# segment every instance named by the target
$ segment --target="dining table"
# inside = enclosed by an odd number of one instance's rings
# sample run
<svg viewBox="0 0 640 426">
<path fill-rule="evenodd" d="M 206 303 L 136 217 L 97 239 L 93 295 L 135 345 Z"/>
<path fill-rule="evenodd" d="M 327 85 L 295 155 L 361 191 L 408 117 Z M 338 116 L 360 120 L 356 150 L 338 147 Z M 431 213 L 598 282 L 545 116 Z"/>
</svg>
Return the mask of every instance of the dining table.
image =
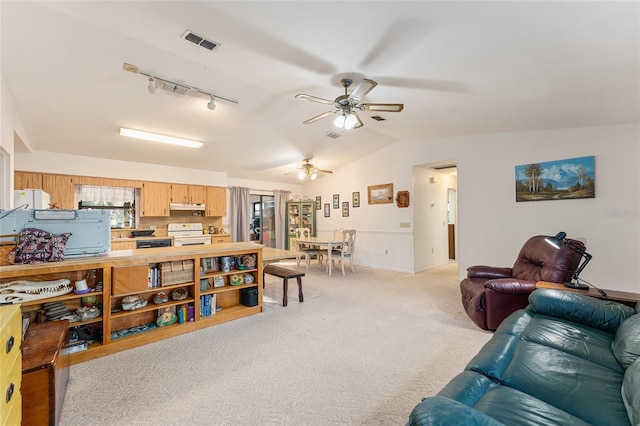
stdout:
<svg viewBox="0 0 640 426">
<path fill-rule="evenodd" d="M 311 245 L 318 246 L 318 252 L 327 250 L 328 273 L 331 277 L 332 269 L 331 254 L 333 249 L 340 247 L 343 243 L 342 238 L 330 237 L 309 237 L 303 238 L 295 239 L 296 249 L 300 252 L 300 245 Z"/>
</svg>

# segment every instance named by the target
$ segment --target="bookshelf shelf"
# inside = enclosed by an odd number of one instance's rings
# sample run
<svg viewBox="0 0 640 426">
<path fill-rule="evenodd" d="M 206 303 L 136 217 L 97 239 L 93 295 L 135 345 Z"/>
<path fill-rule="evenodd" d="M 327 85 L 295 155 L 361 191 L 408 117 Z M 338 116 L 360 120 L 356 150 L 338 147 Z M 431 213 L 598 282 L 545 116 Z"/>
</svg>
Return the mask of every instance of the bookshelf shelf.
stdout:
<svg viewBox="0 0 640 426">
<path fill-rule="evenodd" d="M 262 312 L 262 247 L 247 243 L 228 243 L 222 244 L 145 249 L 121 251 L 113 251 L 104 256 L 73 259 L 53 263 L 34 265 L 16 265 L 0 267 L 0 284 L 18 280 L 45 281 L 66 278 L 73 282 L 86 277 L 89 271 L 95 270 L 97 277 L 96 283 L 102 283 L 102 290 L 79 295 L 72 292 L 61 296 L 32 300 L 21 305 L 22 315 L 28 317 L 33 322 L 48 320 L 43 314 L 45 302 L 62 302 L 71 312 L 89 301 L 102 309 L 101 315 L 88 321 L 70 323 L 69 327 L 87 328 L 103 337 L 94 343 L 89 343 L 87 349 L 70 353 L 70 364 L 77 363 L 178 335 Z M 150 269 L 166 263 L 174 263 L 178 265 L 189 265 L 177 273 L 178 281 L 183 279 L 182 273 L 192 278 L 185 282 L 149 288 Z M 246 258 L 255 263 L 255 267 L 243 269 L 232 269 L 228 272 L 208 271 L 200 276 L 202 260 L 221 257 Z M 193 320 L 161 326 L 127 335 L 127 330 L 144 329 L 145 324 L 155 323 L 164 310 L 184 306 L 192 309 Z M 248 288 L 258 288 L 258 306 L 243 306 L 240 301 L 240 292 Z M 146 307 L 128 311 L 122 310 L 122 301 L 127 295 L 146 299 Z M 200 280 L 223 277 L 226 285 L 201 291 Z M 231 276 L 239 274 L 253 276 L 253 283 L 230 286 Z M 209 316 L 200 316 L 206 299 L 211 302 L 215 297 L 215 303 Z M 182 300 L 172 300 L 171 293 L 178 288 L 186 289 L 187 297 Z M 164 292 L 170 300 L 161 304 L 154 304 L 153 299 L 158 292 Z M 177 274 L 160 274 L 160 281 L 163 276 L 173 280 Z M 215 313 L 215 305 L 220 306 L 221 310 Z"/>
</svg>

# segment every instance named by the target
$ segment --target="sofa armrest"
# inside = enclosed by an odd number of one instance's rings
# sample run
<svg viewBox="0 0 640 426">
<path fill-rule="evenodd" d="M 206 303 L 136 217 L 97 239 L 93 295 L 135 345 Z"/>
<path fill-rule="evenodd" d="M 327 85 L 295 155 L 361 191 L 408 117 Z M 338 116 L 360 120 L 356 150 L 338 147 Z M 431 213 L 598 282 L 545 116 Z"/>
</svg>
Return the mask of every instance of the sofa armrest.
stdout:
<svg viewBox="0 0 640 426">
<path fill-rule="evenodd" d="M 412 410 L 407 426 L 424 426 L 428 425 L 447 426 L 457 426 L 461 425 L 470 426 L 504 426 L 504 424 L 460 402 L 441 396 L 434 396 L 425 399 Z"/>
<path fill-rule="evenodd" d="M 527 295 L 536 290 L 536 282 L 528 280 L 520 280 L 513 278 L 505 278 L 501 279 L 491 279 L 486 281 L 484 285 L 486 289 L 501 293 Z"/>
<path fill-rule="evenodd" d="M 489 279 L 508 278 L 512 277 L 513 268 L 505 267 L 495 267 L 483 265 L 475 265 L 477 266 L 472 266 L 467 269 L 467 278 L 482 278 Z"/>
<path fill-rule="evenodd" d="M 625 305 L 615 302 L 593 298 L 585 295 L 550 289 L 537 289 L 529 297 L 530 306 L 533 312 L 547 315 L 583 324 L 608 331 L 615 331 L 623 321 L 635 313 L 634 309 Z"/>
</svg>

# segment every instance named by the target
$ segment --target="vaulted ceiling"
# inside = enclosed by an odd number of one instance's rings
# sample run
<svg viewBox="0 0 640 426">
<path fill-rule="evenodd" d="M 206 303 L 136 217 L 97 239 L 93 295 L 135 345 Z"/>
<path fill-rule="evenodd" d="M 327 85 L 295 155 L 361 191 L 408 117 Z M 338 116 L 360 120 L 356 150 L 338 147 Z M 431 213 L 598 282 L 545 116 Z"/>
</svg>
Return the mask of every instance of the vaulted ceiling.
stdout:
<svg viewBox="0 0 640 426">
<path fill-rule="evenodd" d="M 296 181 L 295 169 L 308 156 L 319 169 L 337 169 L 359 157 L 405 139 L 498 132 L 504 132 L 638 122 L 640 114 L 640 10 L 637 2 L 413 2 L 157 1 L 77 1 L 63 2 L 1 1 L 1 70 L 24 126 L 29 149 L 227 172 L 232 177 L 287 182 Z M 309 125 L 302 121 L 332 109 L 327 105 L 295 99 L 298 92 L 332 100 L 343 93 L 340 78 L 351 77 L 356 85 L 365 76 L 380 83 L 365 97 L 364 102 L 405 103 L 401 113 L 360 112 L 365 127 L 343 132 L 334 127 L 330 116 Z M 154 95 L 147 91 L 147 77 L 122 70 L 124 62 L 135 65 L 145 73 L 238 101 L 238 105 L 219 99 L 215 111 L 207 109 L 207 97 L 179 95 L 162 90 Z M 198 140 L 205 144 L 200 150 L 158 145 L 119 136 L 120 126 Z M 220 44 L 213 52 L 183 39 L 186 29 Z M 385 121 L 371 119 L 376 114 Z"/>
</svg>

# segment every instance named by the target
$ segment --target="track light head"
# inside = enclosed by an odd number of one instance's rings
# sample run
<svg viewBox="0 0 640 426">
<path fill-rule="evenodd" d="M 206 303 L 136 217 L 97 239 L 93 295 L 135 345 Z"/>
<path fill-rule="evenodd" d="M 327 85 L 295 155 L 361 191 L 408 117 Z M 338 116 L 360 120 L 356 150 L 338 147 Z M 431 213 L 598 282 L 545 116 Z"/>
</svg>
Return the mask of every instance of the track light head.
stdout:
<svg viewBox="0 0 640 426">
<path fill-rule="evenodd" d="M 211 96 L 211 100 L 207 103 L 207 108 L 211 110 L 215 110 L 216 108 L 216 106 L 215 101 L 213 96 Z"/>
<path fill-rule="evenodd" d="M 153 94 L 155 94 L 158 92 L 158 88 L 153 77 L 150 77 L 149 80 L 148 91 Z"/>
</svg>

